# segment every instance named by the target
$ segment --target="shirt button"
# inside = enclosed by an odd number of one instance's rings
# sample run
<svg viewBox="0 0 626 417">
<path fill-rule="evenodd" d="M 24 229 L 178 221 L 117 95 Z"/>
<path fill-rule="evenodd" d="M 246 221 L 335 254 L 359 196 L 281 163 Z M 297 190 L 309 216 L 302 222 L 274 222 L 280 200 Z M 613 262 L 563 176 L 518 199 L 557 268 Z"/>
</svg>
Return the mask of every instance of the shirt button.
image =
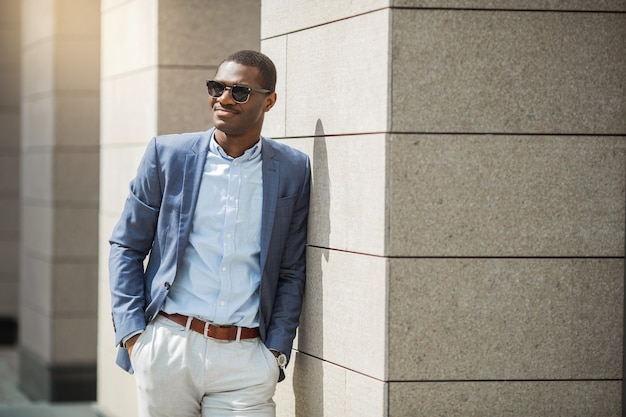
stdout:
<svg viewBox="0 0 626 417">
<path fill-rule="evenodd" d="M 234 196 L 230 196 L 229 199 L 229 201 L 234 201 L 235 200 Z"/>
<path fill-rule="evenodd" d="M 220 303 L 220 306 L 224 306 L 225 304 L 224 300 L 223 302 L 222 300 Z"/>
<path fill-rule="evenodd" d="M 231 233 L 227 233 L 226 236 L 227 239 L 230 239 L 232 237 Z"/>
<path fill-rule="evenodd" d="M 225 267 L 223 267 L 220 269 L 224 272 L 226 272 L 228 268 L 224 266 Z"/>
</svg>

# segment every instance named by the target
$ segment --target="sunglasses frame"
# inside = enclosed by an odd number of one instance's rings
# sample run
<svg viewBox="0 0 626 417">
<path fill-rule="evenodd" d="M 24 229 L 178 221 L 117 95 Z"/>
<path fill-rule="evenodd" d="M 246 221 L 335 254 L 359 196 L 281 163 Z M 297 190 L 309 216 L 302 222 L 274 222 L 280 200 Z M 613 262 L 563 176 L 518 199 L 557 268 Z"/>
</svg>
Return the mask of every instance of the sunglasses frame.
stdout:
<svg viewBox="0 0 626 417">
<path fill-rule="evenodd" d="M 237 103 L 242 104 L 246 103 L 249 99 L 252 92 L 267 94 L 271 93 L 271 91 L 267 89 L 254 88 L 244 85 L 239 84 L 235 84 L 232 86 L 228 86 L 220 81 L 214 80 L 206 80 L 206 84 L 209 95 L 214 98 L 218 98 L 222 96 L 226 90 L 230 90 L 232 99 Z M 247 91 L 246 99 L 244 101 L 240 101 L 236 99 L 233 93 L 233 89 L 243 89 Z M 209 84 L 214 83 L 221 85 L 223 88 L 222 92 L 217 96 L 211 95 Z"/>
</svg>

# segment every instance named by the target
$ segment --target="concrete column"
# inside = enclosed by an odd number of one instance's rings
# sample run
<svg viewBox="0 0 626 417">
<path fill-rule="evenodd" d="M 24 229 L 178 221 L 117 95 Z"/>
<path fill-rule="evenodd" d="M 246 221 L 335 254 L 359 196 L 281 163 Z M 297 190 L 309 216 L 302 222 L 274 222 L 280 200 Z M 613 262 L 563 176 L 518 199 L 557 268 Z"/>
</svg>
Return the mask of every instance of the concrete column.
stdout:
<svg viewBox="0 0 626 417">
<path fill-rule="evenodd" d="M 264 0 L 261 49 L 278 61 L 282 112 L 272 112 L 267 120 L 268 133 L 303 149 L 313 157 L 314 174 L 306 303 L 296 352 L 286 383 L 278 386 L 278 416 L 519 416 L 621 415 L 626 145 L 626 5 L 622 2 L 471 1 L 453 0 L 292 1 Z"/>
<path fill-rule="evenodd" d="M 20 34 L 21 5 L 19 0 L 0 1 L 0 92 L 0 162 L 0 344 L 14 344 L 16 340 L 16 330 L 18 314 L 19 240 L 19 197 L 20 175 L 20 60 L 21 53 Z"/>
<path fill-rule="evenodd" d="M 101 156 L 100 227 L 100 267 L 98 367 L 98 404 L 108 417 L 127 417 L 136 415 L 135 379 L 116 366 L 113 330 L 111 321 L 107 263 L 109 250 L 108 239 L 119 216 L 128 191 L 128 184 L 135 173 L 148 141 L 156 134 L 189 132 L 204 130 L 210 128 L 210 117 L 205 80 L 213 76 L 219 64 L 228 54 L 241 49 L 260 49 L 260 0 L 232 0 L 227 2 L 216 0 L 133 0 L 127 1 L 103 0 L 102 5 Z"/>
<path fill-rule="evenodd" d="M 96 369 L 97 257 L 99 178 L 98 118 L 99 114 L 99 0 L 22 0 L 22 7 L 21 180 L 20 313 L 20 382 L 24 391 L 34 399 L 59 401 L 95 398 Z"/>
</svg>

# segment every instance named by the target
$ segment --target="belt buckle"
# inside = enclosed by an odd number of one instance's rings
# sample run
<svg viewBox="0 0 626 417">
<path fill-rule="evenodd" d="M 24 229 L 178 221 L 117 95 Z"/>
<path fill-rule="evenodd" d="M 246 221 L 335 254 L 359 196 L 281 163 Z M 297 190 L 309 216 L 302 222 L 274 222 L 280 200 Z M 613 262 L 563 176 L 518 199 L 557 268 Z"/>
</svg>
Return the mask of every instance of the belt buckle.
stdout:
<svg viewBox="0 0 626 417">
<path fill-rule="evenodd" d="M 215 327 L 217 332 L 219 333 L 220 329 L 226 329 L 230 330 L 234 328 L 236 329 L 235 335 L 230 335 L 227 337 L 221 337 L 216 334 L 214 338 L 216 338 L 220 340 L 234 340 L 238 342 L 242 339 L 241 338 L 242 328 L 238 326 L 223 325 L 219 325 L 213 324 L 209 322 L 205 322 L 203 334 L 205 338 L 213 338 L 209 335 L 209 331 L 211 326 Z"/>
<path fill-rule="evenodd" d="M 206 321 L 204 326 L 204 330 L 203 334 L 205 338 L 210 338 L 209 333 L 208 335 L 209 329 L 211 324 L 207 321 Z"/>
</svg>

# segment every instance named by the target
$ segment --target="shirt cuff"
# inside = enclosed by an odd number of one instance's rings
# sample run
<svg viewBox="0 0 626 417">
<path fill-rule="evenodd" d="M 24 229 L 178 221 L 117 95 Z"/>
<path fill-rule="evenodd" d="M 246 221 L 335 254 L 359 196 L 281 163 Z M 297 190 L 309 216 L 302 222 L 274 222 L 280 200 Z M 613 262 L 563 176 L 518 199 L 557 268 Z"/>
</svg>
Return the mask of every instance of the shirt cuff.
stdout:
<svg viewBox="0 0 626 417">
<path fill-rule="evenodd" d="M 138 330 L 128 335 L 122 339 L 121 346 L 125 348 L 126 346 L 126 342 L 136 335 L 143 333 L 143 330 Z"/>
</svg>

